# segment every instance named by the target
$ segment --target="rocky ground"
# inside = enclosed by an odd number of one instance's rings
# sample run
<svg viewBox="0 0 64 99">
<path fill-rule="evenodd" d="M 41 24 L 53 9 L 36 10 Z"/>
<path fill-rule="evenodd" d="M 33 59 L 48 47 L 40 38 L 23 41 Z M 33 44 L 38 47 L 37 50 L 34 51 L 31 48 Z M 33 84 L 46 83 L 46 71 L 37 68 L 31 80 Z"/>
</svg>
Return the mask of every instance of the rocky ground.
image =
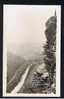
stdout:
<svg viewBox="0 0 64 99">
<path fill-rule="evenodd" d="M 38 66 L 36 65 L 37 66 L 32 66 L 29 72 L 27 77 L 23 86 L 19 91 L 18 93 L 39 93 L 48 94 L 53 93 L 54 95 L 55 91 L 55 83 L 52 84 L 52 86 L 50 86 L 49 77 L 48 73 L 45 68 L 44 64 L 42 64 Z"/>
</svg>

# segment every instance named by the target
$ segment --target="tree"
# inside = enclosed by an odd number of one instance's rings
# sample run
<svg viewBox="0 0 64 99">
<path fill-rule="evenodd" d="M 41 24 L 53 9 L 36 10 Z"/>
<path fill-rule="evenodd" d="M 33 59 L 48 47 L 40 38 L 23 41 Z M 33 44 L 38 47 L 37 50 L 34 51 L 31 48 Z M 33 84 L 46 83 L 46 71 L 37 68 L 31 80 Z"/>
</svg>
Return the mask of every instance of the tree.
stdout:
<svg viewBox="0 0 64 99">
<path fill-rule="evenodd" d="M 53 82 L 53 79 L 56 67 L 56 54 L 55 56 L 56 48 L 56 22 L 57 20 L 56 13 L 55 11 L 55 15 L 49 18 L 46 23 L 46 28 L 45 32 L 46 38 L 46 44 L 44 46 L 44 62 L 47 70 L 49 74 L 50 83 L 50 87 Z"/>
</svg>

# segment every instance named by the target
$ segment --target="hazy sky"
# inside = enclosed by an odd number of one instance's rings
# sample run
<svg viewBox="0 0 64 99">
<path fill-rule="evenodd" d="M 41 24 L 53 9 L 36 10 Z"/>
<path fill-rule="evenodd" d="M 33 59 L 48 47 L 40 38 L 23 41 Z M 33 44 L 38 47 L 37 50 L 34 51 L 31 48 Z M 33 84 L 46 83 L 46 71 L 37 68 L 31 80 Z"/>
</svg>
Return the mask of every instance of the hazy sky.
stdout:
<svg viewBox="0 0 64 99">
<path fill-rule="evenodd" d="M 37 6 L 21 5 L 4 5 L 4 33 L 6 33 L 6 35 L 7 45 L 9 49 L 14 47 L 15 45 L 15 50 L 19 45 L 19 48 L 21 44 L 32 43 L 36 43 L 40 44 L 45 41 L 45 36 L 44 32 L 45 28 L 45 23 L 50 16 L 51 18 L 52 14 L 53 16 L 56 9 L 56 6 Z"/>
</svg>

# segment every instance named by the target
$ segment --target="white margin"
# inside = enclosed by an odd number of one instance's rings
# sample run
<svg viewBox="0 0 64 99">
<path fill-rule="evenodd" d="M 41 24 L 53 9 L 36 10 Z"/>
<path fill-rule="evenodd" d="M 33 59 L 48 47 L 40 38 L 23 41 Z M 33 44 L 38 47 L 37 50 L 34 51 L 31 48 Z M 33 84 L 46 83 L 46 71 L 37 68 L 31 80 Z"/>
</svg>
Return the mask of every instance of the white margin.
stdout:
<svg viewBox="0 0 64 99">
<path fill-rule="evenodd" d="M 56 38 L 57 36 L 56 41 L 57 44 L 56 49 L 56 72 L 57 70 L 56 77 L 56 95 L 58 96 L 59 95 L 60 97 L 60 79 L 61 65 L 61 61 L 60 63 L 61 59 L 61 7 L 59 5 L 56 13 L 57 13 L 57 33 Z"/>
</svg>

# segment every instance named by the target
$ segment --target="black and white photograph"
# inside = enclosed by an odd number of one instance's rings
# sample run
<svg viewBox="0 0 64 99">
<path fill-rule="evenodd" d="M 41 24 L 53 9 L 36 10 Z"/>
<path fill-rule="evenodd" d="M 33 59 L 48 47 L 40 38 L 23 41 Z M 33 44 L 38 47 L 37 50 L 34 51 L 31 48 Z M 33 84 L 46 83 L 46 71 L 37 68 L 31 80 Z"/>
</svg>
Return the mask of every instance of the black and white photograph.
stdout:
<svg viewBox="0 0 64 99">
<path fill-rule="evenodd" d="M 30 96 L 48 97 L 59 97 L 60 95 L 60 52 L 61 30 L 61 6 L 59 5 L 10 5 L 4 4 L 3 7 L 3 96 L 19 96 L 17 97 L 27 96 L 32 97 Z"/>
</svg>

